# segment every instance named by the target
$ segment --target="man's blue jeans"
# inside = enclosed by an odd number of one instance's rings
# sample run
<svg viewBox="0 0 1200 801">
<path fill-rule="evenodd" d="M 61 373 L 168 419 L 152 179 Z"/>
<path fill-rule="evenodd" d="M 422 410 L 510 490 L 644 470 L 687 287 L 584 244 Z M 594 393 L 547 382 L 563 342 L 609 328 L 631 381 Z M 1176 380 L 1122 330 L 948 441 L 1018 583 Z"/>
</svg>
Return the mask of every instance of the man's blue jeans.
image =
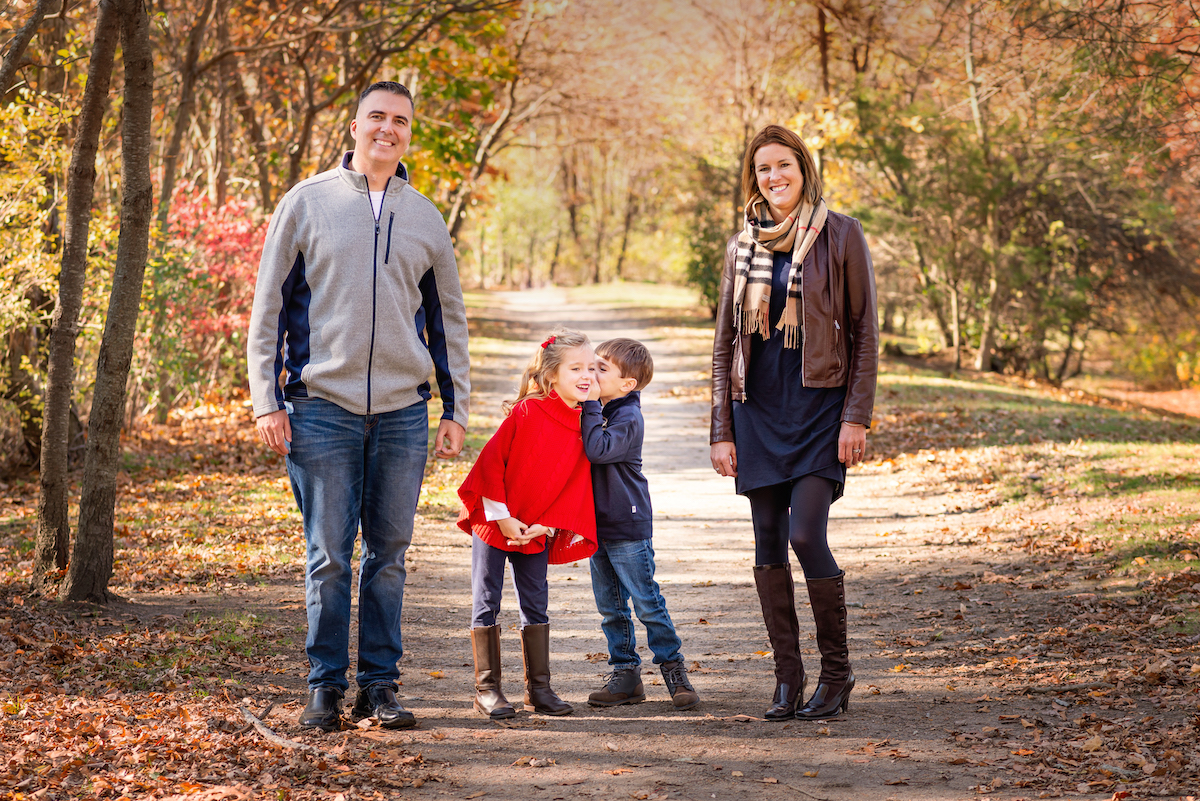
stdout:
<svg viewBox="0 0 1200 801">
<path fill-rule="evenodd" d="M 303 518 L 307 546 L 306 597 L 308 624 L 306 651 L 310 663 L 309 686 L 347 689 L 352 570 L 351 559 L 360 524 L 363 540 L 359 579 L 359 631 L 357 684 L 361 689 L 380 682 L 395 684 L 398 678 L 398 661 L 402 655 L 401 614 L 406 572 L 404 558 L 411 539 L 428 446 L 427 405 L 423 402 L 397 411 L 367 416 L 353 414 L 326 400 L 312 397 L 293 399 L 289 414 L 293 440 L 287 462 L 292 489 Z"/>
<path fill-rule="evenodd" d="M 635 632 L 629 606 L 630 599 L 637 617 L 646 628 L 648 645 L 653 653 L 655 664 L 683 659 L 680 642 L 655 578 L 654 552 L 650 539 L 625 541 L 600 539 L 597 552 L 590 559 L 593 589 L 598 611 L 602 618 L 602 628 L 607 640 L 610 666 L 615 670 L 638 668 L 642 661 L 637 654 Z"/>
</svg>

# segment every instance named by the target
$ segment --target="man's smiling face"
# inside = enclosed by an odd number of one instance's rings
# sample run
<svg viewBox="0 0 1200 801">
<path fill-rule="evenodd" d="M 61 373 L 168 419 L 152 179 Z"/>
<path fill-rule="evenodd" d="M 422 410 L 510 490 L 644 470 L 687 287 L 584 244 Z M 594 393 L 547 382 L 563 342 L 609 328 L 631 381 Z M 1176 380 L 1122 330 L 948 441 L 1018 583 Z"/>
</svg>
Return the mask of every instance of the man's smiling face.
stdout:
<svg viewBox="0 0 1200 801">
<path fill-rule="evenodd" d="M 370 164 L 381 167 L 390 165 L 393 172 L 410 144 L 412 135 L 413 106 L 406 97 L 383 90 L 375 90 L 360 102 L 355 119 L 351 122 L 350 131 L 355 143 L 355 156 Z"/>
</svg>

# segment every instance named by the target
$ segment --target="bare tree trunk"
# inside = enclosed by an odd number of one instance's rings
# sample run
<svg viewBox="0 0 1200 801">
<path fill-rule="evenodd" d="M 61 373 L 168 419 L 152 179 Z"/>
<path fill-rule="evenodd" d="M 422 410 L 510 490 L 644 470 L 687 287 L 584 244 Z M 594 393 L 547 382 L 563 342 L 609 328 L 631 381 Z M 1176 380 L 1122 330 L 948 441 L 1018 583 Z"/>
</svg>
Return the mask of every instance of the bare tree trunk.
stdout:
<svg viewBox="0 0 1200 801">
<path fill-rule="evenodd" d="M 1000 236 L 995 201 L 990 201 L 986 219 L 986 223 L 991 249 L 988 270 L 985 310 L 981 326 L 980 341 L 975 364 L 977 370 L 990 371 L 992 367 L 992 353 L 994 346 L 994 334 L 999 304 L 999 279 L 1001 263 Z M 973 4 L 968 7 L 967 43 L 965 65 L 971 112 L 984 159 L 990 174 L 992 162 L 987 126 L 979 98 L 979 84 L 975 68 L 974 49 L 974 25 L 978 7 Z"/>
<path fill-rule="evenodd" d="M 949 287 L 951 295 L 952 328 L 952 336 L 954 356 L 954 370 L 961 370 L 961 318 L 959 306 L 959 291 L 957 283 L 951 283 Z"/>
<path fill-rule="evenodd" d="M 239 63 L 235 56 L 232 62 L 230 72 L 233 97 L 250 141 L 250 154 L 257 170 L 262 208 L 269 211 L 272 207 L 272 186 L 267 160 L 266 144 L 261 125 L 254 110 L 253 105 L 245 89 L 240 70 Z"/>
<path fill-rule="evenodd" d="M 633 181 L 630 181 L 628 188 L 626 202 L 621 243 L 615 269 L 615 277 L 619 280 L 623 278 L 622 271 L 627 252 L 630 231 L 638 210 L 638 204 Z"/>
<path fill-rule="evenodd" d="M 75 548 L 61 594 L 65 600 L 104 602 L 110 597 L 107 587 L 113 564 L 113 533 L 122 413 L 147 255 L 153 204 L 150 159 L 152 140 L 153 84 L 153 55 L 149 39 L 149 21 L 144 0 L 121 0 L 121 37 L 125 78 L 123 100 L 122 148 L 122 205 L 116 263 L 103 338 L 100 351 L 84 469 L 79 523 Z"/>
<path fill-rule="evenodd" d="M 197 67 L 206 27 L 213 7 L 213 0 L 204 0 L 188 35 L 184 61 L 180 67 L 181 83 L 176 117 L 168 147 L 163 157 L 163 172 L 158 213 L 158 227 L 166 229 L 178 166 L 178 160 L 182 147 L 183 138 L 190 126 L 192 110 L 195 103 Z"/>
<path fill-rule="evenodd" d="M 66 222 L 57 300 L 52 319 L 49 342 L 47 386 L 43 416 L 38 517 L 32 584 L 35 589 L 44 590 L 57 579 L 49 574 L 67 567 L 70 532 L 68 513 L 68 459 L 70 412 L 74 375 L 75 346 L 86 271 L 87 246 L 96 173 L 96 156 L 120 28 L 116 0 L 101 0 L 84 95 L 68 174 Z"/>
<path fill-rule="evenodd" d="M 486 169 L 500 136 L 508 126 L 512 119 L 515 102 L 515 91 L 520 79 L 515 77 L 507 84 L 505 103 L 503 110 L 481 139 L 473 159 L 474 163 L 468 176 L 463 179 L 453 193 L 447 218 L 448 229 L 452 240 L 456 242 L 464 220 L 466 206 L 473 194 L 478 181 Z"/>
<path fill-rule="evenodd" d="M 219 208 L 226 205 L 231 154 L 230 134 L 231 126 L 230 118 L 232 67 L 229 59 L 225 59 L 218 66 L 219 85 L 214 154 L 214 163 L 212 173 L 212 190 L 211 194 L 214 205 Z M 217 26 L 217 43 L 219 50 L 224 51 L 228 46 L 227 3 L 221 0 L 216 6 Z"/>
<path fill-rule="evenodd" d="M 548 271 L 548 281 L 551 286 L 556 285 L 556 273 L 560 257 L 562 240 L 562 230 L 556 228 L 555 237 L 555 245 Z"/>
<path fill-rule="evenodd" d="M 515 121 L 516 91 L 522 77 L 519 70 L 516 75 L 507 83 L 504 93 L 505 98 L 503 110 L 484 134 L 476 150 L 473 166 L 469 174 L 454 191 L 447 219 L 451 239 L 456 241 L 465 217 L 466 206 L 474 194 L 477 183 L 485 172 L 490 158 L 498 151 L 501 134 Z M 514 59 L 519 61 L 533 23 L 533 13 L 529 12 L 514 47 Z M 545 93 L 531 104 L 520 117 L 529 117 L 550 93 Z"/>
<path fill-rule="evenodd" d="M 562 171 L 565 199 L 568 215 L 570 231 L 577 250 L 581 247 L 581 236 L 578 218 L 579 214 L 580 196 L 578 185 L 578 177 L 575 167 L 575 155 L 573 150 L 568 150 L 562 157 Z"/>
<path fill-rule="evenodd" d="M 829 68 L 829 39 L 827 25 L 826 8 L 818 3 L 817 10 L 817 33 L 823 92 L 825 97 L 829 97 L 831 93 L 830 89 Z"/>
<path fill-rule="evenodd" d="M 990 256 L 985 308 L 980 330 L 980 343 L 975 366 L 979 371 L 992 371 L 992 352 L 994 348 L 994 335 L 999 304 L 999 276 L 1001 253 L 994 206 L 988 213 L 987 227 L 992 246 L 992 252 Z"/>
<path fill-rule="evenodd" d="M 11 42 L 0 63 L 0 98 L 4 98 L 9 92 L 12 83 L 28 45 L 48 11 L 52 0 L 38 0 L 34 10 L 30 17 L 26 22 L 16 33 Z M 3 100 L 4 104 L 11 102 L 17 96 L 13 95 Z"/>
<path fill-rule="evenodd" d="M 930 277 L 930 270 L 921 246 L 918 241 L 914 246 L 917 254 L 916 277 L 927 306 L 933 314 L 938 325 L 943 341 L 943 347 L 951 347 L 953 343 L 953 334 L 946 318 L 944 309 L 938 293 L 937 285 Z"/>
</svg>

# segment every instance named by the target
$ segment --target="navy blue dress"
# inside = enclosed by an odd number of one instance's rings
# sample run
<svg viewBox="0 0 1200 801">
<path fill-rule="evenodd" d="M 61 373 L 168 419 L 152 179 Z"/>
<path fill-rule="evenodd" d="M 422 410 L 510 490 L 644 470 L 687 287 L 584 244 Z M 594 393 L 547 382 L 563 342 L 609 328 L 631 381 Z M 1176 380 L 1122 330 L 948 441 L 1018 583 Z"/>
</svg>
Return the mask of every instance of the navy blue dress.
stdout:
<svg viewBox="0 0 1200 801">
<path fill-rule="evenodd" d="M 736 491 L 740 494 L 759 488 L 792 482 L 806 475 L 819 475 L 835 482 L 834 500 L 842 496 L 847 469 L 838 459 L 838 444 L 846 387 L 826 388 L 807 388 L 802 385 L 802 348 L 785 348 L 783 334 L 774 330 L 784 310 L 791 259 L 791 252 L 774 252 L 773 257 L 773 277 L 769 317 L 771 337 L 767 340 L 757 333 L 751 337 L 751 350 L 746 385 L 746 401 L 732 403 L 734 438 L 737 456 Z"/>
</svg>

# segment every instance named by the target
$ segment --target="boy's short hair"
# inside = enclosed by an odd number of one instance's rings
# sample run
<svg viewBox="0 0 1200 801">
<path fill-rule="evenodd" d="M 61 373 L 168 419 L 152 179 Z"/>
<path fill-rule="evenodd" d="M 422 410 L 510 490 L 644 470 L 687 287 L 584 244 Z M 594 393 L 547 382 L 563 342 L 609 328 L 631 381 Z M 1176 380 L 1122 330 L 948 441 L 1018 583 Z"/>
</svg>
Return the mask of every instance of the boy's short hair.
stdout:
<svg viewBox="0 0 1200 801">
<path fill-rule="evenodd" d="M 627 338 L 617 338 L 601 343 L 595 350 L 596 355 L 610 362 L 618 368 L 622 378 L 635 378 L 637 382 L 635 390 L 641 390 L 651 381 L 653 374 L 653 360 L 647 348 L 640 342 Z"/>
</svg>

